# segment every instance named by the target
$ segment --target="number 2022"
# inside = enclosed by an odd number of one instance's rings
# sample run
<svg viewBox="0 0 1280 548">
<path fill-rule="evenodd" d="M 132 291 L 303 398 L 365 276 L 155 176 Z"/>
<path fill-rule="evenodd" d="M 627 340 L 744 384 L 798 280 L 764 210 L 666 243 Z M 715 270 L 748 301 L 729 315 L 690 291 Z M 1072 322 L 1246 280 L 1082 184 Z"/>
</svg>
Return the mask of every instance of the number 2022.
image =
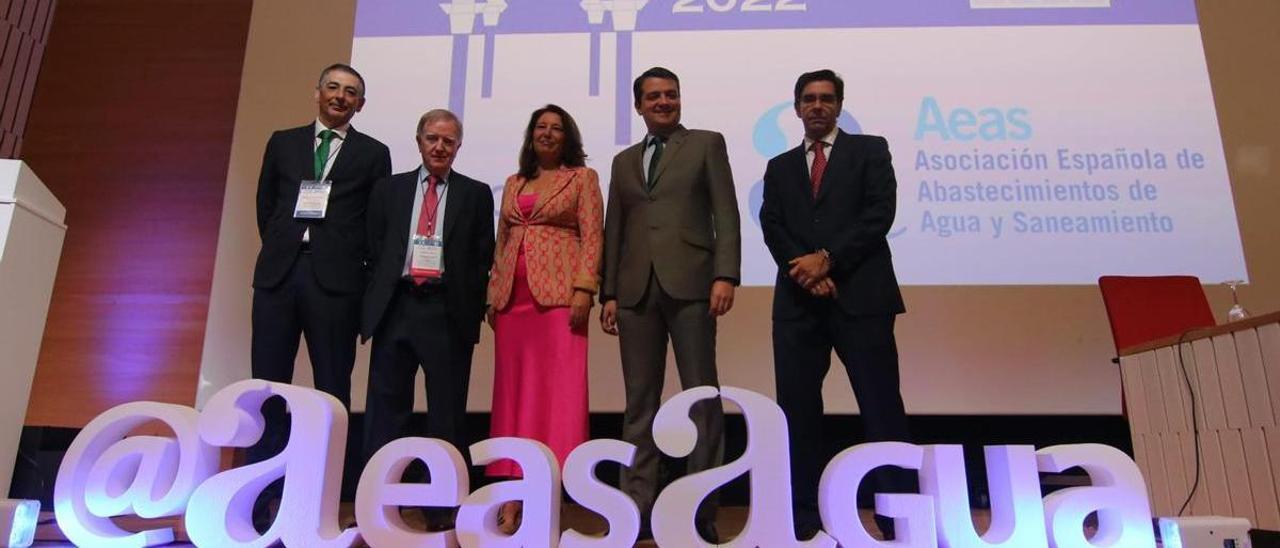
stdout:
<svg viewBox="0 0 1280 548">
<path fill-rule="evenodd" d="M 728 12 L 736 10 L 743 12 L 772 12 L 807 11 L 807 6 L 803 1 L 797 0 L 677 0 L 672 9 L 672 13 L 703 13 L 705 8 L 709 8 L 714 12 Z"/>
</svg>

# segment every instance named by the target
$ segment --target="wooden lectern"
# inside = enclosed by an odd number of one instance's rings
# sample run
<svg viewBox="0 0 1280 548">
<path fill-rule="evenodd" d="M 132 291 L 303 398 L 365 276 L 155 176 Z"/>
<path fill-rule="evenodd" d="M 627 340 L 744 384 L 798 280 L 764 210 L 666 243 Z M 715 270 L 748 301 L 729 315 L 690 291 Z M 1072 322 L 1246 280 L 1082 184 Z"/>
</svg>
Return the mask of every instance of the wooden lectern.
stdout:
<svg viewBox="0 0 1280 548">
<path fill-rule="evenodd" d="M 1120 365 L 1136 460 L 1147 482 L 1153 512 L 1159 516 L 1175 516 L 1191 494 L 1184 516 L 1211 515 L 1243 517 L 1260 529 L 1280 530 L 1280 503 L 1278 499 L 1280 472 L 1280 311 L 1214 327 L 1193 330 L 1183 334 L 1123 349 L 1120 353 Z M 1191 495 L 1196 476 L 1198 437 L 1199 482 Z"/>
</svg>

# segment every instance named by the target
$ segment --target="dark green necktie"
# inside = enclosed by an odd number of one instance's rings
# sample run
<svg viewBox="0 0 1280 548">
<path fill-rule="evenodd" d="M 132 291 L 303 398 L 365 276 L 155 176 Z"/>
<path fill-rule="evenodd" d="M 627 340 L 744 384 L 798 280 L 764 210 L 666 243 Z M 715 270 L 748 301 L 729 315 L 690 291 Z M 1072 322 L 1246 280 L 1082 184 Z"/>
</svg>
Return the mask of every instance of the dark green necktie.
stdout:
<svg viewBox="0 0 1280 548">
<path fill-rule="evenodd" d="M 657 169 L 664 150 L 665 139 L 656 135 L 651 142 L 654 149 L 648 168 L 646 183 L 646 189 L 651 191 L 656 181 Z"/>
<path fill-rule="evenodd" d="M 326 129 L 318 133 L 321 141 L 315 152 L 314 167 L 315 178 L 318 180 L 323 176 L 325 166 L 329 157 L 330 149 L 330 142 L 336 134 L 333 130 Z"/>
</svg>

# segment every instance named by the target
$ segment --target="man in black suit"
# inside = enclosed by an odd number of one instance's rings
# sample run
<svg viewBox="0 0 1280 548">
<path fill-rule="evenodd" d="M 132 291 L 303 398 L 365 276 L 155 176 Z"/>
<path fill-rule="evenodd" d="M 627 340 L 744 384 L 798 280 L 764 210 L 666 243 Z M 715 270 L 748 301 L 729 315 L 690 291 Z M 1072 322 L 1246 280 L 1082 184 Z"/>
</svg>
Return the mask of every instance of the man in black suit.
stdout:
<svg viewBox="0 0 1280 548">
<path fill-rule="evenodd" d="M 262 244 L 253 276 L 251 363 L 252 378 L 291 383 L 301 335 L 305 336 L 316 388 L 332 395 L 349 407 L 350 378 L 354 363 L 366 258 L 365 217 L 369 194 L 375 182 L 390 175 L 390 155 L 387 146 L 351 127 L 350 120 L 365 104 L 365 80 L 349 65 L 335 64 L 323 69 L 315 93 L 318 115 L 314 123 L 273 133 L 266 147 L 257 191 L 257 225 Z M 274 397 L 262 408 L 267 426 L 261 440 L 247 451 L 250 462 L 262 461 L 281 450 L 288 435 L 283 402 Z M 265 521 L 265 501 L 278 496 L 278 484 L 261 499 L 254 516 L 260 526 Z"/>
<path fill-rule="evenodd" d="M 830 69 L 802 74 L 794 87 L 794 107 L 805 128 L 804 144 L 770 159 L 764 178 L 764 199 L 760 215 L 765 242 L 779 267 L 773 302 L 773 337 L 777 398 L 789 421 L 796 531 L 802 540 L 811 537 L 821 525 L 816 498 L 821 456 L 822 387 L 833 347 L 849 376 L 865 426 L 867 441 L 906 441 L 910 435 L 899 386 L 898 359 L 893 329 L 896 315 L 905 311 L 894 273 L 886 237 L 895 216 L 896 182 L 886 139 L 876 136 L 846 134 L 835 124 L 842 109 L 844 82 Z M 899 491 L 904 487 L 901 473 L 880 470 L 871 477 L 878 492 Z M 877 523 L 888 538 L 892 536 L 892 521 L 877 515 Z"/>
<path fill-rule="evenodd" d="M 491 188 L 450 169 L 462 142 L 463 126 L 455 115 L 446 110 L 432 110 L 421 116 L 415 137 L 423 160 L 422 167 L 379 182 L 370 199 L 369 240 L 373 255 L 373 278 L 366 291 L 361 322 L 362 339 L 373 338 L 365 418 L 365 456 L 370 456 L 388 442 L 402 436 L 413 410 L 413 383 L 419 366 L 424 370 L 426 395 L 429 406 L 426 435 L 450 442 L 466 455 L 465 416 L 472 356 L 484 315 L 487 282 L 494 251 L 493 200 Z M 434 530 L 453 528 L 451 511 L 427 512 L 428 526 Z"/>
</svg>

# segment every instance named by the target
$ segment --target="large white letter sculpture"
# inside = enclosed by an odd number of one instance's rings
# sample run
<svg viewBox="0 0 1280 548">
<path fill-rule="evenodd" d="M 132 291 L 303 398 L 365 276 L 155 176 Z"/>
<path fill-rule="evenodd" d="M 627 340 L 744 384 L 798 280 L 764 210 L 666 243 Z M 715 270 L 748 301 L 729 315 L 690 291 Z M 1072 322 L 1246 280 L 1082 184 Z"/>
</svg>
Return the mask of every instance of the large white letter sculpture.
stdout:
<svg viewBox="0 0 1280 548">
<path fill-rule="evenodd" d="M 969 493 L 962 447 L 958 445 L 932 445 L 924 447 L 925 461 L 920 473 L 920 492 L 935 498 L 939 546 L 961 548 L 1043 548 L 1047 546 L 1038 472 L 1033 446 L 989 446 L 985 451 L 991 514 L 990 526 L 984 535 L 977 535 L 969 506 Z"/>
<path fill-rule="evenodd" d="M 469 491 L 469 478 L 465 462 L 457 449 L 443 440 L 407 437 L 389 442 L 372 456 L 360 478 L 355 503 L 355 514 L 360 525 L 363 539 L 371 546 L 414 546 L 426 548 L 451 548 L 457 546 L 456 532 L 452 530 L 439 532 L 420 532 L 406 525 L 400 514 L 400 506 L 449 507 L 458 506 Z M 427 466 L 431 479 L 430 483 L 402 483 L 401 479 L 407 467 L 415 460 L 420 460 Z"/>
<path fill-rule="evenodd" d="M 655 416 L 653 437 L 658 448 L 668 455 L 682 457 L 691 453 L 697 440 L 696 426 L 688 416 L 694 403 L 719 396 L 738 405 L 746 422 L 747 444 L 743 456 L 725 465 L 686 476 L 671 483 L 657 497 L 651 518 L 655 542 L 662 546 L 709 546 L 697 533 L 693 521 L 697 509 L 703 499 L 714 490 L 750 471 L 750 514 L 744 531 L 723 546 L 744 547 L 768 546 L 773 547 L 806 546 L 817 548 L 832 548 L 835 542 L 823 533 L 809 541 L 801 542 L 794 537 L 790 483 L 790 464 L 785 416 L 775 402 L 758 393 L 727 386 L 717 389 L 705 386 L 681 392 L 664 404 Z"/>
<path fill-rule="evenodd" d="M 459 510 L 457 520 L 460 544 L 467 548 L 480 546 L 489 547 L 556 546 L 560 533 L 559 523 L 561 498 L 560 473 L 556 458 L 549 448 L 537 441 L 507 437 L 484 440 L 471 445 L 472 462 L 476 465 L 484 465 L 506 458 L 514 460 L 522 472 L 522 479 L 496 482 L 478 489 L 465 499 Z M 496 519 L 501 504 L 507 501 L 523 501 L 521 526 L 512 536 L 506 536 L 497 530 Z"/>
<path fill-rule="evenodd" d="M 867 474 L 877 467 L 891 465 L 907 469 L 921 469 L 925 453 L 919 446 L 900 442 L 877 442 L 851 447 L 841 452 L 829 463 L 820 480 L 819 489 L 819 508 L 823 525 L 843 547 L 858 548 L 885 546 L 899 546 L 917 548 L 935 548 L 937 544 L 933 499 L 927 495 L 894 493 L 874 495 L 877 513 L 894 519 L 896 539 L 892 542 L 883 542 L 875 539 L 863 528 L 858 515 L 857 498 L 858 487 Z"/>
<path fill-rule="evenodd" d="M 173 542 L 173 531 L 169 528 L 146 530 L 135 533 L 121 530 L 109 517 L 130 514 L 151 518 L 180 515 L 186 510 L 189 496 L 198 485 L 217 471 L 218 449 L 200 442 L 197 426 L 199 415 L 194 409 L 182 406 L 150 402 L 136 402 L 121 405 L 104 412 L 84 427 L 68 449 L 58 473 L 54 493 L 55 515 L 60 528 L 71 542 L 81 546 L 123 547 L 150 546 Z M 132 430 L 151 421 L 160 421 L 173 431 L 176 438 L 148 436 L 125 436 Z"/>
<path fill-rule="evenodd" d="M 290 411 L 291 428 L 288 443 L 281 453 L 263 461 L 218 473 L 204 482 L 192 493 L 185 524 L 192 543 L 203 546 L 267 547 L 279 542 L 288 546 L 327 547 L 349 547 L 361 538 L 354 528 L 342 532 L 338 524 L 338 511 L 347 426 L 347 412 L 335 397 L 316 390 L 260 380 L 245 380 L 233 384 L 216 393 L 209 401 L 200 418 L 200 434 L 207 444 L 225 447 L 249 447 L 261 437 L 265 423 L 261 411 L 262 403 L 271 396 L 283 396 Z M 260 535 L 253 529 L 251 517 L 254 501 L 267 485 L 286 475 L 279 512 L 266 534 Z"/>
<path fill-rule="evenodd" d="M 631 466 L 636 446 L 619 440 L 599 439 L 589 441 L 575 448 L 567 458 L 564 464 L 563 484 L 566 491 L 579 503 L 604 517 L 609 524 L 609 531 L 604 537 L 598 538 L 589 537 L 574 530 L 565 531 L 561 537 L 561 548 L 623 547 L 632 546 L 638 537 L 640 516 L 637 506 L 628 495 L 601 482 L 595 475 L 595 466 L 605 460 L 617 462 L 624 466 Z"/>
<path fill-rule="evenodd" d="M 363 539 L 373 546 L 477 547 L 532 546 L 583 548 L 632 545 L 641 519 L 631 498 L 594 477 L 595 465 L 606 460 L 630 466 L 635 446 L 615 440 L 592 440 L 575 449 L 564 464 L 564 486 L 577 501 L 609 521 L 609 534 L 596 538 L 573 531 L 560 532 L 561 478 L 555 456 L 540 442 L 511 438 L 486 439 L 469 448 L 475 465 L 512 458 L 524 473 L 521 479 L 498 482 L 469 493 L 468 473 L 459 450 L 440 440 L 407 437 L 388 444 L 371 458 L 359 482 L 355 511 L 364 532 L 339 529 L 337 515 L 348 416 L 336 398 L 311 389 L 250 379 L 228 386 L 211 399 L 202 414 L 182 406 L 145 402 L 119 405 L 90 422 L 70 446 L 59 471 L 53 500 L 58 524 L 73 543 L 89 546 L 150 546 L 173 541 L 172 529 L 122 531 L 109 518 L 130 513 L 147 518 L 185 514 L 190 541 L 203 546 L 267 546 L 348 547 Z M 741 408 L 749 435 L 743 456 L 729 463 L 678 479 L 657 495 L 652 518 L 655 540 L 662 546 L 706 546 L 694 528 L 695 511 L 708 494 L 745 473 L 750 476 L 750 512 L 744 530 L 726 546 L 830 548 L 932 547 L 1155 547 L 1142 473 L 1130 458 L 1112 447 L 1090 444 L 1049 447 L 1034 453 L 1030 446 L 998 446 L 985 448 L 993 522 L 980 537 L 971 522 L 962 448 L 952 445 L 919 446 L 895 441 L 849 447 L 830 462 L 819 481 L 819 510 L 826 532 L 802 543 L 793 534 L 787 425 L 781 409 L 765 396 L 734 387 L 699 387 L 682 392 L 664 404 L 655 416 L 653 437 L 659 449 L 670 456 L 687 456 L 699 436 L 688 412 L 700 401 L 721 397 Z M 896 539 L 878 542 L 860 525 L 856 497 L 858 485 L 874 468 L 891 465 L 920 471 L 921 493 L 876 494 L 876 511 L 895 520 Z M 219 448 L 251 446 L 263 433 L 262 403 L 270 396 L 283 396 L 291 412 L 292 430 L 286 449 L 265 461 L 217 473 Z M 456 531 L 422 532 L 408 528 L 398 514 L 401 506 L 459 506 Z M 287 477 L 276 521 L 265 534 L 257 534 L 250 521 L 254 501 L 269 483 Z M 1039 472 L 1060 472 L 1073 467 L 1084 467 L 1093 485 L 1065 489 L 1039 499 Z M 514 536 L 497 532 L 495 517 L 501 502 L 523 501 L 523 522 Z M 414 459 L 424 462 L 432 475 L 429 484 L 401 483 L 399 478 Z M 141 425 L 158 420 L 168 427 L 175 437 L 127 436 Z M 1083 521 L 1097 511 L 1099 527 L 1091 539 L 1084 536 Z"/>
<path fill-rule="evenodd" d="M 1135 463 L 1126 455 L 1113 447 L 1097 444 L 1079 444 L 1049 447 L 1037 451 L 1038 468 L 1043 472 L 1059 473 L 1073 467 L 1081 467 L 1087 472 L 1092 482 L 1092 486 L 1067 488 L 1050 494 L 1044 498 L 1045 517 L 1048 524 L 1050 546 L 1072 548 L 1080 546 L 1109 547 L 1155 547 L 1150 508 L 1143 478 Z M 1086 540 L 1083 531 L 1083 523 L 1086 516 L 1094 511 L 1098 512 L 1098 529 L 1091 539 Z"/>
</svg>

